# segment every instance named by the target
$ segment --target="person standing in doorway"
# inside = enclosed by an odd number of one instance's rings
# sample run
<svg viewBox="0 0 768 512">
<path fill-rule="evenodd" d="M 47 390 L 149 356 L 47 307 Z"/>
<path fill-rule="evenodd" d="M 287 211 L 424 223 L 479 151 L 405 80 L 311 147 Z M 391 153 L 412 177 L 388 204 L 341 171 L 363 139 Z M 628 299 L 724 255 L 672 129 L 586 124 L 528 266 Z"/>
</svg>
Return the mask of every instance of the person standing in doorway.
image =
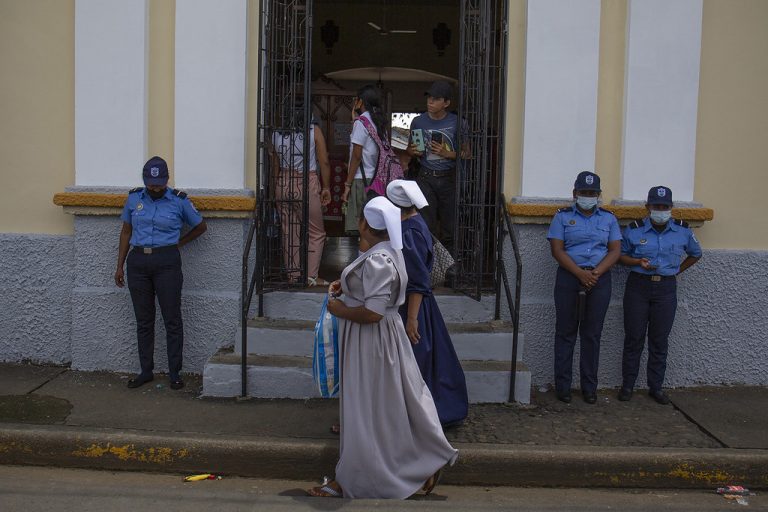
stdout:
<svg viewBox="0 0 768 512">
<path fill-rule="evenodd" d="M 277 200 L 277 208 L 280 216 L 284 264 L 290 280 L 295 281 L 300 278 L 301 223 L 303 222 L 303 210 L 305 133 L 294 130 L 286 130 L 273 132 L 270 150 Z M 330 163 L 325 139 L 320 127 L 313 122 L 307 132 L 309 136 L 308 187 L 308 243 L 307 266 L 308 286 L 328 286 L 328 282 L 318 276 L 326 238 L 322 208 L 330 203 Z"/>
<path fill-rule="evenodd" d="M 630 267 L 631 271 L 627 279 L 624 297 L 624 323 L 625 335 L 622 368 L 623 382 L 618 397 L 622 401 L 630 401 L 639 371 L 640 361 L 647 333 L 648 345 L 647 380 L 649 394 L 658 404 L 666 405 L 671 401 L 662 389 L 665 375 L 669 336 L 675 317 L 677 302 L 677 285 L 676 276 L 695 264 L 702 256 L 700 244 L 686 222 L 670 218 L 673 205 L 671 188 L 657 185 L 649 190 L 646 206 L 649 215 L 643 219 L 631 222 L 625 230 L 622 245 L 621 263 Z"/>
<path fill-rule="evenodd" d="M 416 181 L 430 205 L 420 211 L 432 233 L 441 241 L 448 251 L 454 254 L 454 234 L 456 203 L 456 162 L 459 157 L 465 158 L 469 152 L 467 141 L 468 133 L 466 126 L 462 125 L 461 142 L 461 152 L 457 145 L 459 120 L 456 114 L 448 112 L 453 96 L 452 85 L 446 81 L 440 80 L 433 83 L 425 93 L 427 100 L 427 111 L 413 119 L 410 126 L 411 133 L 409 146 L 407 151 L 410 156 L 418 158 L 420 168 Z"/>
<path fill-rule="evenodd" d="M 353 127 L 351 135 L 350 156 L 346 181 L 344 190 L 342 194 L 342 202 L 346 205 L 345 220 L 345 231 L 352 234 L 358 234 L 358 221 L 361 216 L 366 199 L 364 188 L 371 184 L 376 172 L 379 154 L 378 146 L 371 136 L 363 123 L 359 118 L 364 116 L 375 127 L 380 140 L 389 140 L 388 128 L 389 124 L 385 116 L 380 91 L 373 85 L 367 85 L 358 90 L 357 95 L 353 100 Z"/>
<path fill-rule="evenodd" d="M 547 237 L 550 242 L 551 252 L 558 265 L 554 295 L 556 314 L 554 364 L 556 395 L 560 401 L 571 403 L 572 362 L 577 333 L 580 339 L 580 374 L 582 397 L 587 404 L 594 404 L 597 399 L 596 394 L 601 332 L 611 297 L 611 267 L 618 261 L 621 251 L 621 234 L 616 216 L 598 206 L 600 191 L 600 178 L 592 172 L 585 171 L 578 174 L 573 191 L 574 205 L 559 210 L 552 220 Z"/>
<path fill-rule="evenodd" d="M 169 377 L 171 389 L 180 389 L 185 386 L 180 374 L 182 366 L 183 332 L 181 305 L 181 294 L 183 279 L 180 248 L 197 238 L 206 231 L 207 225 L 185 193 L 167 186 L 169 178 L 168 168 L 164 159 L 156 156 L 147 161 L 143 169 L 143 179 L 145 186 L 133 189 L 129 192 L 121 217 L 122 222 L 116 271 L 114 277 L 116 285 L 121 288 L 125 286 L 124 266 L 127 258 L 127 280 L 136 318 L 139 358 L 142 372 L 128 381 L 128 388 L 136 388 L 153 380 L 154 360 L 155 298 L 159 303 L 166 331 Z M 185 224 L 193 228 L 182 236 L 181 232 Z"/>
</svg>

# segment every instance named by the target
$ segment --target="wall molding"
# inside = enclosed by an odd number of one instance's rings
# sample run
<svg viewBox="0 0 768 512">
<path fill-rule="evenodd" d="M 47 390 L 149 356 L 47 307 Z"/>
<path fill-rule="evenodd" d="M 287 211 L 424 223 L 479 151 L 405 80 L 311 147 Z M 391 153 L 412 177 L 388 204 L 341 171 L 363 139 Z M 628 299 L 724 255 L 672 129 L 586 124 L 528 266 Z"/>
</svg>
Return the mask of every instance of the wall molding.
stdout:
<svg viewBox="0 0 768 512">
<path fill-rule="evenodd" d="M 122 209 L 128 194 L 77 192 L 61 192 L 53 195 L 53 203 L 58 206 L 63 206 L 66 213 L 85 215 L 110 215 L 119 214 Z M 246 196 L 218 195 L 189 195 L 190 199 L 198 210 L 207 212 L 208 216 L 241 218 L 249 216 L 254 209 L 256 204 L 255 198 Z"/>
<path fill-rule="evenodd" d="M 512 215 L 514 223 L 531 224 L 548 224 L 560 208 L 573 205 L 570 203 L 555 204 L 547 202 L 540 203 L 507 203 L 507 211 Z M 690 223 L 692 227 L 700 227 L 703 223 L 714 219 L 714 210 L 710 208 L 697 207 L 689 208 L 672 208 L 673 218 L 685 220 Z M 602 208 L 615 214 L 619 221 L 624 223 L 647 216 L 647 212 L 644 206 L 614 205 L 606 205 Z"/>
</svg>

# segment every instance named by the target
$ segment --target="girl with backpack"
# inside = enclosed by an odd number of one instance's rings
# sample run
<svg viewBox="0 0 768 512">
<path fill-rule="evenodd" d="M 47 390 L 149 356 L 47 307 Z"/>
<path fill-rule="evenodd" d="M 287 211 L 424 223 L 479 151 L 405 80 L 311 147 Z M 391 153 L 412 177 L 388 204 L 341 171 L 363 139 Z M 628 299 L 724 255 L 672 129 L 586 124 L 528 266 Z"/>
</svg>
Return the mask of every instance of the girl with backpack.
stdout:
<svg viewBox="0 0 768 512">
<path fill-rule="evenodd" d="M 392 180 L 402 178 L 402 169 L 389 144 L 389 122 L 383 109 L 380 91 L 373 85 L 366 85 L 359 90 L 353 101 L 353 127 L 351 137 L 349 166 L 342 201 L 346 205 L 345 222 L 345 231 L 355 234 L 358 232 L 358 223 L 365 201 L 376 195 L 384 195 L 386 186 Z"/>
</svg>

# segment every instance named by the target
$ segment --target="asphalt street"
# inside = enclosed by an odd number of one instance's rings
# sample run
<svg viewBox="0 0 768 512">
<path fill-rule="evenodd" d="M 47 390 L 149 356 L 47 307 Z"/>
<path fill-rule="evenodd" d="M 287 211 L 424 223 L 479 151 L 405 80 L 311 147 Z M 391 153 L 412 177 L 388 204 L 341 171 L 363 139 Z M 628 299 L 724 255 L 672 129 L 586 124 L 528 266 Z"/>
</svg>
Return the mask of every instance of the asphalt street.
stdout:
<svg viewBox="0 0 768 512">
<path fill-rule="evenodd" d="M 237 478 L 225 478 L 221 480 L 183 483 L 181 475 L 63 469 L 40 467 L 0 466 L 0 508 L 3 512 L 68 511 L 87 512 L 160 511 L 165 512 L 228 511 L 285 511 L 304 510 L 385 511 L 406 510 L 435 511 L 608 511 L 697 511 L 768 510 L 768 496 L 751 496 L 746 508 L 710 492 L 700 491 L 597 489 L 567 489 L 439 486 L 434 496 L 413 498 L 405 501 L 351 500 L 306 497 L 304 490 L 315 484 L 310 482 Z"/>
</svg>

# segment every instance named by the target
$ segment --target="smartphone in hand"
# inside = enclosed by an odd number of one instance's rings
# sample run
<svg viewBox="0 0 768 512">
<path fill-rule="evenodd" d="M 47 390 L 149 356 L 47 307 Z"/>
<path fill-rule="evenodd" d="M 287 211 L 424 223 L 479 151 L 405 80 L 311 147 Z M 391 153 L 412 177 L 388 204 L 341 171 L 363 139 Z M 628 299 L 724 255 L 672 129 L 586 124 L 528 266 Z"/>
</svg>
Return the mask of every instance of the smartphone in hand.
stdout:
<svg viewBox="0 0 768 512">
<path fill-rule="evenodd" d="M 416 148 L 419 152 L 425 152 L 424 133 L 422 129 L 415 129 L 411 131 L 411 142 Z"/>
<path fill-rule="evenodd" d="M 442 132 L 436 131 L 432 131 L 431 138 L 432 142 L 435 142 L 441 145 L 443 145 L 444 141 L 444 136 Z"/>
</svg>

